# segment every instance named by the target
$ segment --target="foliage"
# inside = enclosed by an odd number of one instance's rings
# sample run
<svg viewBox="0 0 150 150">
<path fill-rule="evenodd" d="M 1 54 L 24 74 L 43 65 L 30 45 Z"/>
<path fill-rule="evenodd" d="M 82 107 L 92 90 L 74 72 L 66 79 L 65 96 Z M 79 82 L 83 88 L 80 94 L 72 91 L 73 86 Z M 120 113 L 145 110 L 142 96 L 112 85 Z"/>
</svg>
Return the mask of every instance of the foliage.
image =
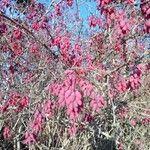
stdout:
<svg viewBox="0 0 150 150">
<path fill-rule="evenodd" d="M 0 96 L 1 138 L 0 147 L 8 149 L 62 149 L 66 150 L 70 149 L 87 150 L 112 149 L 112 147 L 119 150 L 128 149 L 143 149 L 148 150 L 150 147 L 149 135 L 150 125 L 150 107 L 149 103 L 150 95 L 150 51 L 149 47 L 150 25 L 150 1 L 142 0 L 140 2 L 135 0 L 99 0 L 95 1 L 99 15 L 90 15 L 88 21 L 88 27 L 83 26 L 83 20 L 80 16 L 79 11 L 80 2 L 73 0 L 51 1 L 48 7 L 40 3 L 33 0 L 29 2 L 2 0 L 0 2 Z M 86 38 L 83 33 L 83 28 L 87 28 L 89 34 Z"/>
</svg>

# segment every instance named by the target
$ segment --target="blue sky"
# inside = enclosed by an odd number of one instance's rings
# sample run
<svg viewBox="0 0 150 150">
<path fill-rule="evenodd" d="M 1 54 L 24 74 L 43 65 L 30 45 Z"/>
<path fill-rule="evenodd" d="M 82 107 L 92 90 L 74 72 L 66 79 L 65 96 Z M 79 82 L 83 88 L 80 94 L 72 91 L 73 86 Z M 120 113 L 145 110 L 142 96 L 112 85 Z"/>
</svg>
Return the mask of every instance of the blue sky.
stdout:
<svg viewBox="0 0 150 150">
<path fill-rule="evenodd" d="M 69 8 L 69 10 L 71 13 L 72 15 L 72 12 L 75 13 L 77 9 L 76 4 L 76 2 L 78 2 L 79 16 L 82 18 L 83 22 L 82 34 L 87 37 L 89 35 L 88 30 L 89 32 L 88 20 L 89 16 L 94 15 L 100 16 L 99 15 L 99 13 L 97 9 L 96 8 L 96 4 L 95 0 L 74 0 L 73 7 Z M 48 6 L 51 4 L 51 0 L 38 0 L 38 2 L 43 3 Z M 96 32 L 98 31 L 98 28 L 96 28 L 92 30 L 94 30 L 94 32 Z"/>
<path fill-rule="evenodd" d="M 97 10 L 96 7 L 96 2 L 93 1 L 95 0 L 78 0 L 79 6 L 79 13 L 81 18 L 84 19 L 85 23 L 87 21 L 88 17 L 92 14 L 98 14 L 98 11 L 95 10 Z M 38 1 L 47 5 L 49 5 L 51 2 L 51 0 L 38 0 Z M 74 5 L 75 6 L 77 5 L 75 4 L 77 0 L 74 0 Z M 77 8 L 74 7 L 74 9 L 71 10 L 75 11 L 73 10 Z"/>
</svg>

